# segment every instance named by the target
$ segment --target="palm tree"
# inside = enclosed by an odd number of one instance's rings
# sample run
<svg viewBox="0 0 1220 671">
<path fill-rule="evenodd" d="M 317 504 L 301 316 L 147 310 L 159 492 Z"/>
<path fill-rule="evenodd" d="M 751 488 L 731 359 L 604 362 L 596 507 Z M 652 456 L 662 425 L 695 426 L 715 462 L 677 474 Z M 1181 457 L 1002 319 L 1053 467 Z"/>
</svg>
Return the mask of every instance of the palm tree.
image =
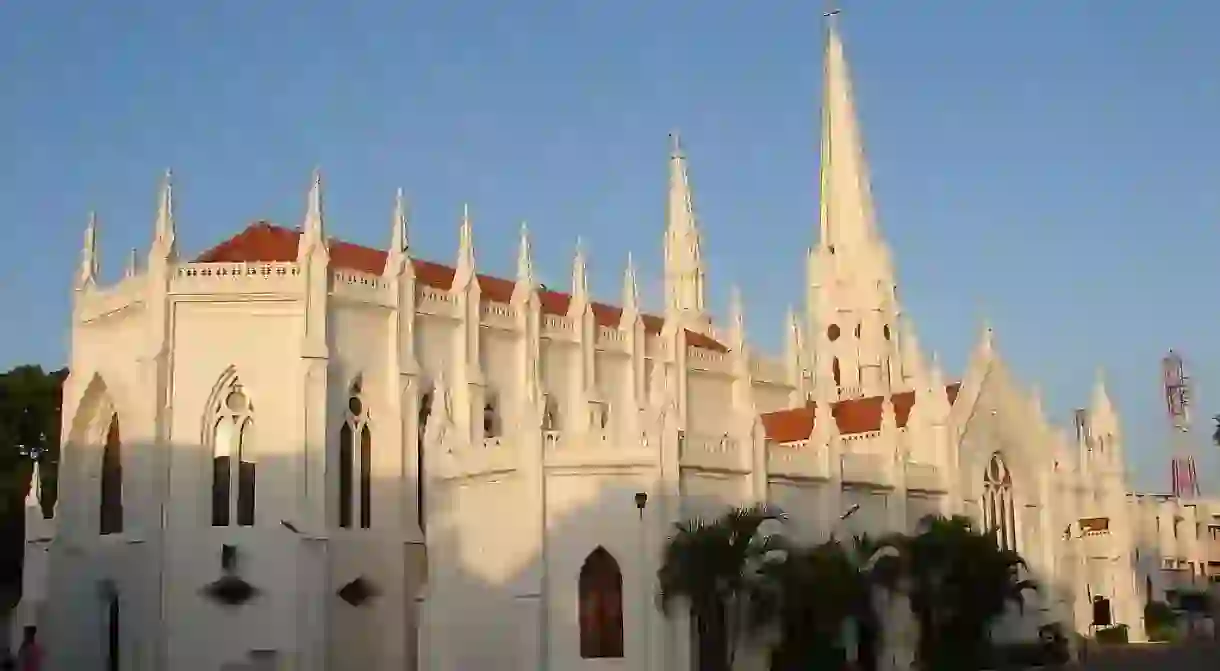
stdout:
<svg viewBox="0 0 1220 671">
<path fill-rule="evenodd" d="M 1023 607 L 1024 591 L 1037 588 L 1033 581 L 1020 578 L 1026 564 L 1017 552 L 999 547 L 995 533 L 977 531 L 968 517 L 955 516 L 951 518 L 936 517 L 925 520 L 923 531 L 901 543 L 900 549 L 911 607 L 920 626 L 918 657 L 923 668 L 944 671 L 976 668 L 986 652 L 991 625 L 1003 614 L 1010 602 Z"/>
<path fill-rule="evenodd" d="M 771 657 L 771 671 L 784 671 L 814 668 L 833 668 L 844 659 L 841 636 L 845 626 L 853 621 L 875 623 L 876 619 L 871 600 L 872 583 L 869 574 L 863 570 L 854 547 L 832 539 L 819 545 L 791 550 L 784 561 L 767 566 L 764 596 L 769 598 L 756 600 L 755 622 L 774 623 L 780 637 Z"/>
<path fill-rule="evenodd" d="M 682 601 L 688 606 L 697 634 L 697 668 L 703 671 L 727 671 L 731 669 L 738 642 L 747 634 L 756 631 L 760 622 L 751 616 L 758 611 L 754 603 L 762 598 L 766 563 L 783 559 L 784 542 L 781 536 L 762 532 L 763 523 L 785 519 L 784 514 L 776 508 L 760 505 L 736 508 L 711 521 L 697 519 L 677 525 L 677 532 L 668 542 L 658 574 L 659 589 L 658 598 L 662 613 L 671 614 L 674 601 Z"/>
</svg>

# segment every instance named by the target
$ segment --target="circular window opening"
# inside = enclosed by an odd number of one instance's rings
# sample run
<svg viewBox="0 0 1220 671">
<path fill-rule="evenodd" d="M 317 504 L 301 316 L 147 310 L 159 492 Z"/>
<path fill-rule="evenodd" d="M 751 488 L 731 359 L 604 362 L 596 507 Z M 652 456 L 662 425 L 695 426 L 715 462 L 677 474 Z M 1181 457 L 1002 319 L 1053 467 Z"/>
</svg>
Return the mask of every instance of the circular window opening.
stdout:
<svg viewBox="0 0 1220 671">
<path fill-rule="evenodd" d="M 837 324 L 833 324 L 828 327 L 827 332 L 828 339 L 831 341 L 835 341 L 839 338 L 841 333 L 840 328 Z"/>
<path fill-rule="evenodd" d="M 362 404 L 361 400 L 357 397 L 351 397 L 349 400 L 349 409 L 352 415 L 360 415 L 362 411 Z"/>
</svg>

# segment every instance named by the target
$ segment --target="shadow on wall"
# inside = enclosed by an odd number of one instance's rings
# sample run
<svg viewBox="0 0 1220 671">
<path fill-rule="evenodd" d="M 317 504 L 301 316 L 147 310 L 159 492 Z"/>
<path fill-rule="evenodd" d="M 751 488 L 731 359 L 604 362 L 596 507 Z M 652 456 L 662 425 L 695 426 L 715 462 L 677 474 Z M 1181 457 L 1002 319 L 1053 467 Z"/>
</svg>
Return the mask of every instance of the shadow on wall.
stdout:
<svg viewBox="0 0 1220 671">
<path fill-rule="evenodd" d="M 50 553 L 51 579 L 40 631 L 51 669 L 100 668 L 269 669 L 274 657 L 288 655 L 327 659 L 331 668 L 413 669 L 416 656 L 416 607 L 421 600 L 428 611 L 427 633 L 435 643 L 423 652 L 431 668 L 532 670 L 547 653 L 562 666 L 586 658 L 639 658 L 650 648 L 644 620 L 657 632 L 668 631 L 654 603 L 656 559 L 669 531 L 660 509 L 677 505 L 656 493 L 653 472 L 591 475 L 552 476 L 550 490 L 567 490 L 563 509 L 551 504 L 545 525 L 541 508 L 522 505 L 526 488 L 537 485 L 525 471 L 433 484 L 426 503 L 429 518 L 426 553 L 414 530 L 415 487 L 399 478 L 369 478 L 370 528 L 362 528 L 361 453 L 355 450 L 349 494 L 354 512 L 350 529 L 339 527 L 340 467 L 330 468 L 326 523 L 316 525 L 297 505 L 309 471 L 299 449 L 256 431 L 251 468 L 240 468 L 240 452 L 233 452 L 227 472 L 217 468 L 215 445 L 177 443 L 166 453 L 139 441 L 113 440 L 109 458 L 122 464 L 122 514 L 108 513 L 109 533 L 101 534 L 103 480 L 113 483 L 114 471 L 103 477 L 109 422 L 118 412 L 107 401 L 77 414 L 83 416 L 64 451 L 58 535 Z M 243 489 L 252 473 L 254 484 L 253 525 L 243 526 Z M 229 484 L 224 498 L 214 500 L 214 481 L 223 472 Z M 217 505 L 228 510 L 228 524 L 214 526 Z M 374 472 L 381 469 L 376 440 L 370 451 Z M 544 622 L 550 625 L 549 651 L 542 650 Z M 643 512 L 637 506 L 637 493 L 649 495 Z M 168 483 L 167 508 L 158 503 Z M 429 567 L 437 580 L 426 586 Z M 572 497 L 574 488 L 590 495 Z"/>
<path fill-rule="evenodd" d="M 300 450 L 255 430 L 219 468 L 215 445 L 175 443 L 169 452 L 154 451 L 147 443 L 120 440 L 122 514 L 108 513 L 103 534 L 102 485 L 114 475 L 103 476 L 105 432 L 99 428 L 115 414 L 106 402 L 104 414 L 89 409 L 64 451 L 57 535 L 49 556 L 51 571 L 46 605 L 39 610 L 40 634 L 52 669 L 101 668 L 262 669 L 272 657 L 288 654 L 332 659 L 332 668 L 408 668 L 415 655 L 414 604 L 425 573 L 424 551 L 415 530 L 414 485 L 397 478 L 369 478 L 362 488 L 361 452 L 355 451 L 350 494 L 357 511 L 363 509 L 362 489 L 369 490 L 370 528 L 362 528 L 358 513 L 351 528 L 338 527 L 338 475 L 326 482 L 329 520 L 312 520 L 298 505 L 309 471 Z M 246 518 L 249 480 L 254 481 L 253 525 Z M 374 472 L 384 469 L 375 443 L 370 453 Z M 167 507 L 158 503 L 168 484 Z"/>
<path fill-rule="evenodd" d="M 675 654 L 667 645 L 676 629 L 657 611 L 655 577 L 660 552 L 671 528 L 663 522 L 665 509 L 676 504 L 657 492 L 651 473 L 550 475 L 545 526 L 541 510 L 506 506 L 493 490 L 538 483 L 489 478 L 463 483 L 449 494 L 467 498 L 444 506 L 438 513 L 460 513 L 446 521 L 430 517 L 428 535 L 432 577 L 428 590 L 425 657 L 428 669 L 513 669 L 529 671 L 546 666 L 561 669 L 624 659 L 629 666 L 643 668 L 642 659 Z M 636 494 L 647 494 L 642 511 Z"/>
</svg>

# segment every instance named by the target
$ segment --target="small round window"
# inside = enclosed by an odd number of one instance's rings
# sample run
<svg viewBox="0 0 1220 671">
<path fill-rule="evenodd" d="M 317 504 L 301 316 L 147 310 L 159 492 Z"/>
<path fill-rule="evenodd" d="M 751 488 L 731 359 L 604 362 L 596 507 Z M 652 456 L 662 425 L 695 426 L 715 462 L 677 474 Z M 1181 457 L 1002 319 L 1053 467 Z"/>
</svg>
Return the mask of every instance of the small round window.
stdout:
<svg viewBox="0 0 1220 671">
<path fill-rule="evenodd" d="M 827 330 L 827 336 L 830 341 L 835 341 L 839 338 L 841 333 L 840 328 L 837 324 L 831 324 Z"/>
</svg>

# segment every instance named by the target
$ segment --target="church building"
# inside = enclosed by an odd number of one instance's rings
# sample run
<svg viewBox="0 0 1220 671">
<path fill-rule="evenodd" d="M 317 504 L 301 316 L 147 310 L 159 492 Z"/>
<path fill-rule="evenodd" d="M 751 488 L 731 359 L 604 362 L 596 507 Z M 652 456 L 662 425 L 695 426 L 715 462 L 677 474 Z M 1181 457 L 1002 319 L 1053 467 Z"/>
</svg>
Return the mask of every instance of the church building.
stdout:
<svg viewBox="0 0 1220 671">
<path fill-rule="evenodd" d="M 399 193 L 385 251 L 342 242 L 326 227 L 322 180 L 315 173 L 299 228 L 257 222 L 198 256 L 179 257 L 171 180 L 164 179 L 148 257 L 110 287 L 98 282 L 98 221 L 91 218 L 75 283 L 69 377 L 64 390 L 59 500 L 50 520 L 30 504 L 25 590 L 16 625 L 37 624 L 52 669 L 532 671 L 621 668 L 656 671 L 691 668 L 690 622 L 657 611 L 655 577 L 662 548 L 675 522 L 752 502 L 771 502 L 789 513 L 788 534 L 809 543 L 835 535 L 911 530 L 928 514 L 965 514 L 998 531 L 999 542 L 1022 553 L 1042 589 L 1004 631 L 1033 638 L 1039 625 L 1056 621 L 1087 632 L 1096 596 L 1109 599 L 1113 620 L 1142 633 L 1119 417 L 1101 381 L 1070 431 L 1049 424 L 1036 393 L 1017 384 L 988 329 L 982 329 L 966 370 L 952 379 L 922 348 L 899 300 L 893 258 L 875 218 L 870 182 L 843 44 L 831 22 L 825 51 L 819 229 L 779 247 L 809 246 L 801 302 L 784 324 L 786 352 L 773 358 L 750 347 L 743 302 L 735 291 L 724 320 L 713 319 L 705 298 L 709 276 L 684 150 L 673 139 L 664 232 L 665 301 L 658 315 L 643 311 L 630 258 L 614 305 L 589 295 L 584 249 L 575 251 L 568 293 L 543 288 L 535 275 L 529 232 L 522 228 L 514 278 L 479 272 L 474 220 L 462 212 L 457 257 L 449 264 L 416 257 L 410 245 L 407 209 Z M 910 668 L 911 632 L 897 625 L 882 643 L 884 669 Z"/>
</svg>

